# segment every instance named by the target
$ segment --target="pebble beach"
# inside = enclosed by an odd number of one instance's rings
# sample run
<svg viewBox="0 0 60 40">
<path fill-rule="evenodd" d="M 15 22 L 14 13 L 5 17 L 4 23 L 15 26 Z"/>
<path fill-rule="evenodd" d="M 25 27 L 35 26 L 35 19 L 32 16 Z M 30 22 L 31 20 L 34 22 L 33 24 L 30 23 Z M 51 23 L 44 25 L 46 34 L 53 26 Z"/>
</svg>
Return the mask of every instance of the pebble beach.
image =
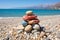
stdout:
<svg viewBox="0 0 60 40">
<path fill-rule="evenodd" d="M 49 16 L 38 16 L 38 18 L 40 21 L 40 23 L 39 23 L 41 27 L 44 27 L 44 33 L 43 31 L 41 32 L 40 32 L 36 30 L 32 30 L 31 33 L 28 33 L 20 29 L 21 27 L 22 26 L 21 23 L 23 21 L 22 17 L 12 17 L 6 18 L 8 17 L 2 18 L 0 18 L 0 40 L 60 40 L 60 15 L 53 15 Z M 19 29 L 17 29 L 18 27 Z"/>
</svg>

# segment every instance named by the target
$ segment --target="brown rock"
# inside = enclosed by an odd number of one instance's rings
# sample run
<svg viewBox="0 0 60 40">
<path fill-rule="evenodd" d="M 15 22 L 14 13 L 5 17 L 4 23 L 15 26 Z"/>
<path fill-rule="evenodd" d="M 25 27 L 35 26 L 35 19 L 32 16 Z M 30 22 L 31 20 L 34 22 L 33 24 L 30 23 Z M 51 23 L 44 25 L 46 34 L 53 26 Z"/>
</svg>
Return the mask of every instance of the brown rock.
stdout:
<svg viewBox="0 0 60 40">
<path fill-rule="evenodd" d="M 17 32 L 12 32 L 12 35 L 15 36 L 17 35 Z"/>
<path fill-rule="evenodd" d="M 34 23 L 33 19 L 32 21 L 27 22 L 30 24 L 34 24 Z"/>
<path fill-rule="evenodd" d="M 45 27 L 47 31 L 48 30 L 51 28 L 48 26 Z"/>
<path fill-rule="evenodd" d="M 32 30 L 32 26 L 31 25 L 27 25 L 25 28 L 26 33 L 27 32 L 30 32 Z"/>
<path fill-rule="evenodd" d="M 40 38 L 46 35 L 46 33 L 42 31 L 40 34 L 39 38 L 40 36 Z"/>
<path fill-rule="evenodd" d="M 46 33 L 47 37 L 50 33 Z"/>
</svg>

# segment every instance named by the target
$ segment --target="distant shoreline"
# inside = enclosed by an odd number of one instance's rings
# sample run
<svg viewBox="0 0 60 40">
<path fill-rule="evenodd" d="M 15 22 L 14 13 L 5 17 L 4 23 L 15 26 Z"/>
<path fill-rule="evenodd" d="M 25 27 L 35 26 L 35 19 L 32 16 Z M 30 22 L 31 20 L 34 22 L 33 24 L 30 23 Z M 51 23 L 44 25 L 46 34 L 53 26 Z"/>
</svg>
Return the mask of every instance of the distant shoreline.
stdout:
<svg viewBox="0 0 60 40">
<path fill-rule="evenodd" d="M 60 15 L 51 15 L 39 16 L 38 14 L 38 17 L 52 17 L 59 16 L 60 18 Z M 5 19 L 16 18 L 23 18 L 21 17 L 0 17 L 0 19 Z"/>
<path fill-rule="evenodd" d="M 60 10 L 60 8 L 56 9 L 49 9 L 51 8 L 45 10 L 47 10 Z M 0 7 L 0 10 L 4 10 L 4 9 L 1 9 Z M 5 10 L 9 10 L 10 9 L 5 9 Z M 17 10 L 15 9 L 11 8 L 14 10 Z M 44 9 L 45 8 L 41 9 L 42 10 L 44 10 Z M 33 10 L 37 10 L 39 9 L 35 9 Z M 28 9 L 31 10 L 33 9 Z M 19 9 L 19 8 L 18 7 L 18 9 Z M 25 10 L 26 10 L 26 9 L 25 8 Z"/>
<path fill-rule="evenodd" d="M 25 15 L 21 16 L 0 16 L 0 18 L 19 18 L 24 16 Z M 54 14 L 56 15 L 52 14 L 54 15 L 36 15 L 39 16 L 60 16 L 60 14 Z"/>
</svg>

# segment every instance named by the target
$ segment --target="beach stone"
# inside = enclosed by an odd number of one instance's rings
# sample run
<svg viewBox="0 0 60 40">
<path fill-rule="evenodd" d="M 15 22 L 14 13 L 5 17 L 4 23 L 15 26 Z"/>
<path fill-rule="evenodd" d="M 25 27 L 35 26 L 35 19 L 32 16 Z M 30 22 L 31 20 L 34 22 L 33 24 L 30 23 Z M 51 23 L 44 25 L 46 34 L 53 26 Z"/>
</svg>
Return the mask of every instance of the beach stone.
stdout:
<svg viewBox="0 0 60 40">
<path fill-rule="evenodd" d="M 36 23 L 33 27 L 34 30 L 40 30 L 40 26 L 37 24 Z"/>
<path fill-rule="evenodd" d="M 40 37 L 42 37 L 46 35 L 46 33 L 42 31 L 40 34 Z"/>
<path fill-rule="evenodd" d="M 50 30 L 45 30 L 46 33 L 52 33 L 52 31 Z"/>
<path fill-rule="evenodd" d="M 17 31 L 18 30 L 14 29 L 11 31 L 10 32 L 12 36 L 16 36 L 17 35 Z"/>
<path fill-rule="evenodd" d="M 47 36 L 51 39 L 53 39 L 53 35 L 52 36 L 51 34 Z"/>
<path fill-rule="evenodd" d="M 31 21 L 29 21 L 28 24 L 31 24 L 29 25 L 34 24 L 34 21 L 33 20 Z"/>
<path fill-rule="evenodd" d="M 22 30 L 18 30 L 17 32 L 18 34 L 24 31 Z"/>
<path fill-rule="evenodd" d="M 60 29 L 58 30 L 59 32 L 60 30 Z"/>
<path fill-rule="evenodd" d="M 60 38 L 60 32 L 57 32 L 56 36 L 58 37 L 56 38 Z"/>
<path fill-rule="evenodd" d="M 23 25 L 18 25 L 16 29 L 24 30 L 22 29 L 24 29 Z"/>
<path fill-rule="evenodd" d="M 60 40 L 59 38 L 55 38 L 55 40 Z"/>
<path fill-rule="evenodd" d="M 50 33 L 46 33 L 47 37 Z"/>
<path fill-rule="evenodd" d="M 21 24 L 25 27 L 26 25 L 27 27 L 27 22 L 23 21 L 22 22 Z"/>
<path fill-rule="evenodd" d="M 35 32 L 34 34 L 35 38 L 39 38 L 38 37 L 40 34 L 40 32 Z"/>
<path fill-rule="evenodd" d="M 32 26 L 31 25 L 27 25 L 25 28 L 26 33 L 27 32 L 30 32 L 32 30 Z"/>
<path fill-rule="evenodd" d="M 49 26 L 45 26 L 45 29 L 48 30 L 51 28 Z"/>
<path fill-rule="evenodd" d="M 5 37 L 5 38 L 2 39 L 4 40 L 9 40 L 11 35 L 8 33 L 7 34 Z"/>
<path fill-rule="evenodd" d="M 32 30 L 32 34 L 33 33 L 37 32 L 37 30 Z"/>
<path fill-rule="evenodd" d="M 5 38 L 2 40 L 9 40 L 9 37 Z"/>
<path fill-rule="evenodd" d="M 17 35 L 17 32 L 13 32 L 12 35 L 15 36 Z"/>
<path fill-rule="evenodd" d="M 48 38 L 47 38 L 44 40 L 52 40 Z"/>
</svg>

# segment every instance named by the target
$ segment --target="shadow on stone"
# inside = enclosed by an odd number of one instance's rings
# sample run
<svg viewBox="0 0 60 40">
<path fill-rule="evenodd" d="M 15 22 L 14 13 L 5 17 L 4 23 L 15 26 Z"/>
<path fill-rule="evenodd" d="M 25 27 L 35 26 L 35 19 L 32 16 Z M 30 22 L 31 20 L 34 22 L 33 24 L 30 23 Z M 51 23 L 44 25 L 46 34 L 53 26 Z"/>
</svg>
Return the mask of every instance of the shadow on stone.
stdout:
<svg viewBox="0 0 60 40">
<path fill-rule="evenodd" d="M 40 26 L 40 31 L 44 31 L 45 33 L 45 27 L 44 26 Z"/>
</svg>

